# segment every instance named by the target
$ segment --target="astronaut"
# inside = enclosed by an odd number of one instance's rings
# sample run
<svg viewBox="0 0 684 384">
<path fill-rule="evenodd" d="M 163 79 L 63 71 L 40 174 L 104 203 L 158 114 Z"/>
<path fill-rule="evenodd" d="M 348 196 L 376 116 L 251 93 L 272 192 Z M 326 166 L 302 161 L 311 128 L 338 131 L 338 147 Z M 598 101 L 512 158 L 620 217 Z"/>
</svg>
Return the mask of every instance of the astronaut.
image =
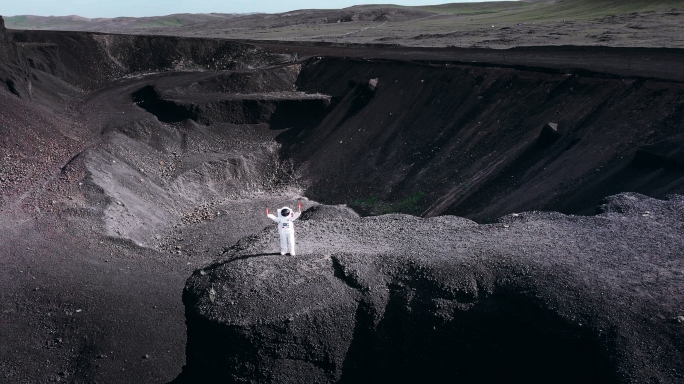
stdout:
<svg viewBox="0 0 684 384">
<path fill-rule="evenodd" d="M 293 221 L 299 218 L 301 212 L 302 204 L 298 203 L 299 212 L 294 212 L 288 207 L 284 207 L 277 210 L 277 216 L 270 214 L 268 207 L 266 210 L 267 217 L 278 223 L 278 230 L 280 237 L 281 251 L 281 255 L 285 255 L 288 250 L 288 245 L 290 255 L 295 256 L 295 243 L 294 226 Z"/>
</svg>

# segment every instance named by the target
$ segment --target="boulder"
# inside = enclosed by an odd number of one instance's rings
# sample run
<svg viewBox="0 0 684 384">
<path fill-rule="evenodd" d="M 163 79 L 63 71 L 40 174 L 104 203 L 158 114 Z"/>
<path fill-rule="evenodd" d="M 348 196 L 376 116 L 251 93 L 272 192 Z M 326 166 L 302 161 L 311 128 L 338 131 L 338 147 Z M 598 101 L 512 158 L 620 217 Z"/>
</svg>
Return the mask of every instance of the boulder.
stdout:
<svg viewBox="0 0 684 384">
<path fill-rule="evenodd" d="M 369 80 L 368 85 L 369 90 L 373 91 L 377 88 L 378 80 L 379 80 L 378 78 L 374 78 Z"/>
<path fill-rule="evenodd" d="M 682 314 L 684 256 L 684 196 L 674 196 L 665 202 L 636 194 L 621 194 L 607 200 L 600 215 L 589 217 L 568 216 L 558 213 L 527 212 L 508 216 L 493 224 L 482 225 L 450 215 L 426 219 L 405 215 L 389 215 L 359 219 L 315 220 L 302 221 L 297 228 L 299 253 L 295 258 L 273 255 L 278 246 L 277 234 L 270 231 L 244 239 L 223 259 L 195 273 L 188 279 L 183 296 L 188 334 L 185 368 L 175 382 L 304 383 L 527 382 L 596 383 L 635 382 L 681 383 L 684 372 L 684 335 L 681 322 L 672 321 Z"/>
<path fill-rule="evenodd" d="M 537 143 L 542 146 L 549 146 L 557 141 L 562 135 L 558 130 L 558 124 L 550 122 L 545 124 L 540 133 Z"/>
</svg>

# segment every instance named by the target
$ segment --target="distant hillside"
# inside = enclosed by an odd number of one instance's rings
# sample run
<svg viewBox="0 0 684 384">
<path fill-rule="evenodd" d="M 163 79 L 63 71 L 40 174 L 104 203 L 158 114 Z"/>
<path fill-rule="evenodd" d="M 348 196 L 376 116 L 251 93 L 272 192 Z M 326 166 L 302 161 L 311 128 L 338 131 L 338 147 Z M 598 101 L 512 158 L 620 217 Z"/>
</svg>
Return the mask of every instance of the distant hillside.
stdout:
<svg viewBox="0 0 684 384">
<path fill-rule="evenodd" d="M 5 17 L 8 28 L 36 30 L 40 29 L 55 30 L 84 31 L 111 32 L 124 32 L 141 29 L 178 27 L 187 25 L 214 22 L 218 19 L 224 21 L 234 18 L 239 15 L 233 14 L 177 14 L 173 15 L 137 18 L 129 17 L 105 18 L 87 18 L 75 15 L 67 16 L 50 16 L 46 17 L 26 15 L 9 17 Z"/>
<path fill-rule="evenodd" d="M 65 30 L 131 34 L 146 34 L 209 37 L 252 40 L 313 41 L 346 44 L 387 44 L 411 46 L 445 46 L 507 48 L 518 46 L 559 45 L 586 45 L 664 47 L 684 47 L 684 25 L 681 21 L 684 14 L 684 0 L 532 0 L 471 3 L 455 3 L 427 6 L 364 5 L 334 10 L 306 9 L 277 14 L 181 14 L 153 17 L 133 18 L 129 17 L 88 19 L 78 16 L 51 17 L 29 16 L 6 17 L 7 27 L 13 29 Z"/>
</svg>

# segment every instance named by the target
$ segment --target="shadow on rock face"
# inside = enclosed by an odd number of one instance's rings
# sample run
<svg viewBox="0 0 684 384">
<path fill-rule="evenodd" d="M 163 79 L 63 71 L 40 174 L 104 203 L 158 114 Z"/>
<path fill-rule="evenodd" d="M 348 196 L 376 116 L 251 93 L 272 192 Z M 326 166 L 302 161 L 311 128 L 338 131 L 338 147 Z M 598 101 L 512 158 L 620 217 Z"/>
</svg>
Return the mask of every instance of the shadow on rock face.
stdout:
<svg viewBox="0 0 684 384">
<path fill-rule="evenodd" d="M 655 168 L 662 168 L 669 171 L 673 171 L 684 172 L 684 135 L 678 135 L 667 140 L 663 140 L 659 142 L 649 145 L 643 147 L 636 152 L 633 162 L 635 166 Z"/>
<path fill-rule="evenodd" d="M 371 325 L 372 315 L 359 306 L 354 337 L 345 361 L 340 383 L 505 383 L 618 383 L 611 362 L 599 345 L 594 334 L 577 326 L 569 324 L 520 294 L 497 294 L 479 301 L 466 311 L 452 311 L 453 319 L 431 316 L 436 304 L 430 293 L 405 287 L 392 292 L 383 319 L 374 330 Z M 448 308 L 441 308 L 446 313 Z"/>
<path fill-rule="evenodd" d="M 302 213 L 300 220 L 330 220 L 343 219 L 356 220 L 360 219 L 360 215 L 350 208 L 344 205 L 318 205 L 308 209 Z"/>
<path fill-rule="evenodd" d="M 205 350 L 201 356 L 192 357 L 192 362 L 203 361 L 207 364 L 200 370 L 186 370 L 171 383 L 216 383 L 233 382 L 230 378 L 250 376 L 248 366 L 258 367 L 266 360 L 277 359 L 270 377 L 258 369 L 254 372 L 259 382 L 395 383 L 618 383 L 615 368 L 594 334 L 580 326 L 569 324 L 520 293 L 499 293 L 473 303 L 462 303 L 463 309 L 441 308 L 446 317 L 435 316 L 434 287 L 425 286 L 417 289 L 407 286 L 393 286 L 381 321 L 374 327 L 375 308 L 368 303 L 360 302 L 355 315 L 356 323 L 347 353 L 341 366 L 331 362 L 312 363 L 284 356 L 278 351 L 267 357 L 261 356 L 264 340 L 251 340 L 246 329 L 238 327 L 221 331 L 221 340 L 214 345 L 218 364 L 226 348 L 239 352 L 240 363 L 235 366 L 235 375 L 228 366 L 217 370 L 207 358 L 213 354 Z M 193 336 L 200 332 L 215 336 L 221 327 L 203 319 L 193 325 Z M 297 328 L 296 320 L 282 329 Z"/>
<path fill-rule="evenodd" d="M 174 102 L 162 99 L 152 85 L 148 85 L 133 93 L 132 96 L 134 102 L 142 108 L 156 116 L 160 121 L 168 123 L 178 122 L 195 117 L 188 109 L 175 103 Z"/>
</svg>

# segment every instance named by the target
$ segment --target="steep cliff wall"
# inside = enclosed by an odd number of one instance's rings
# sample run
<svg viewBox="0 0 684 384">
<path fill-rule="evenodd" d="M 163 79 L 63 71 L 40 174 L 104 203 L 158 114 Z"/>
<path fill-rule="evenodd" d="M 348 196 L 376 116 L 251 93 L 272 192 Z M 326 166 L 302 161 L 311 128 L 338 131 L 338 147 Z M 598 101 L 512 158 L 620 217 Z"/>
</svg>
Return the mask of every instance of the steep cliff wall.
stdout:
<svg viewBox="0 0 684 384">
<path fill-rule="evenodd" d="M 5 27 L 4 20 L 0 15 L 0 61 L 5 62 L 10 61 L 12 56 L 16 56 L 16 49 L 13 49 L 13 45 Z"/>
<path fill-rule="evenodd" d="M 185 38 L 166 36 L 149 36 L 115 35 L 92 33 L 46 31 L 13 31 L 14 38 L 17 42 L 26 43 L 56 44 L 59 48 L 61 61 L 65 68 L 64 79 L 69 83 L 88 88 L 92 88 L 107 81 L 130 74 L 177 70 L 236 69 L 245 69 L 282 61 L 279 56 L 268 54 L 250 45 L 215 39 Z"/>
<path fill-rule="evenodd" d="M 682 147 L 677 138 L 684 128 L 684 84 L 640 78 L 621 78 L 583 71 L 563 71 L 534 68 L 475 65 L 460 63 L 430 63 L 323 58 L 310 60 L 302 71 L 298 84 L 300 90 L 323 93 L 333 96 L 333 108 L 318 126 L 291 130 L 280 135 L 287 154 L 307 165 L 311 179 L 308 195 L 317 200 L 333 203 L 350 203 L 369 213 L 400 212 L 430 216 L 448 213 L 486 221 L 507 213 L 525 210 L 556 210 L 568 213 L 591 213 L 602 197 L 624 191 L 635 191 L 657 197 L 684 192 L 684 169 L 678 161 L 670 161 L 671 166 L 666 168 L 635 156 L 637 152 L 670 151 L 657 154 L 666 160 L 677 156 Z M 549 123 L 557 124 L 550 136 L 540 137 L 543 127 Z M 670 143 L 666 146 L 645 147 L 655 143 Z M 376 86 L 368 83 L 377 78 Z"/>
<path fill-rule="evenodd" d="M 8 32 L 4 25 L 4 19 L 0 15 L 0 87 L 2 87 L 16 96 L 24 98 L 30 98 L 31 90 L 31 83 L 29 75 L 29 71 L 25 60 L 13 38 L 12 34 Z"/>
</svg>

